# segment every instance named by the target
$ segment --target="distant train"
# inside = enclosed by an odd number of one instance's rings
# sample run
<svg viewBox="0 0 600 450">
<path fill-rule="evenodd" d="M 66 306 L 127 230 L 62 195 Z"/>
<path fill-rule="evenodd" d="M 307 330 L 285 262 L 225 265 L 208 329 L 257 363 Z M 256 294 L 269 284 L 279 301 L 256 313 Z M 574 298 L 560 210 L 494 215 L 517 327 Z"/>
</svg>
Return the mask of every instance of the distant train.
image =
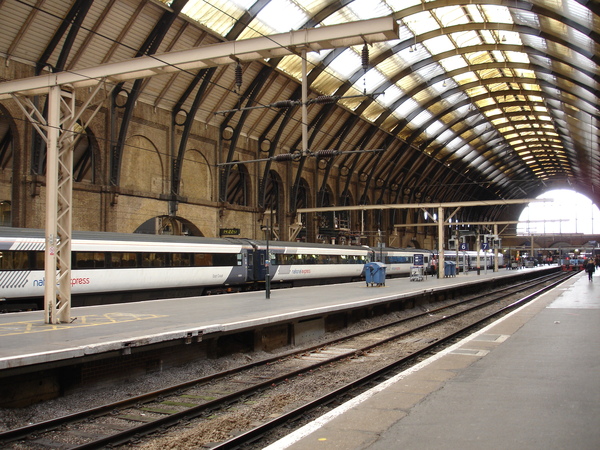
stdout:
<svg viewBox="0 0 600 450">
<path fill-rule="evenodd" d="M 477 264 L 477 256 L 478 252 L 474 251 L 459 251 L 458 256 L 457 271 L 463 271 L 466 266 L 466 271 L 478 269 L 493 269 L 495 265 L 495 256 L 493 252 L 489 252 L 485 253 L 481 251 L 479 253 L 479 267 Z M 443 253 L 445 261 L 457 262 L 457 251 L 447 251 Z M 504 256 L 502 252 L 498 252 L 497 257 L 498 263 L 498 267 L 504 267 Z"/>
<path fill-rule="evenodd" d="M 415 266 L 415 255 L 422 255 L 422 265 L 424 273 L 432 274 L 434 270 L 433 264 L 434 258 L 434 254 L 431 250 L 408 248 L 404 249 L 384 247 L 382 248 L 372 248 L 372 260 L 381 262 L 386 265 L 386 275 L 390 277 L 409 276 L 411 267 Z"/>
<path fill-rule="evenodd" d="M 414 254 L 428 251 L 392 249 L 374 249 L 364 246 L 349 246 L 241 239 L 92 232 L 74 232 L 72 243 L 72 266 L 71 281 L 73 306 L 133 301 L 176 296 L 187 296 L 263 289 L 268 269 L 272 288 L 354 281 L 362 279 L 365 264 L 383 255 L 388 265 L 390 276 L 408 275 Z M 11 310 L 11 303 L 31 302 L 29 308 L 42 308 L 45 282 L 44 261 L 45 237 L 43 230 L 0 227 L 0 310 Z M 425 253 L 426 271 L 431 261 L 430 253 Z"/>
</svg>

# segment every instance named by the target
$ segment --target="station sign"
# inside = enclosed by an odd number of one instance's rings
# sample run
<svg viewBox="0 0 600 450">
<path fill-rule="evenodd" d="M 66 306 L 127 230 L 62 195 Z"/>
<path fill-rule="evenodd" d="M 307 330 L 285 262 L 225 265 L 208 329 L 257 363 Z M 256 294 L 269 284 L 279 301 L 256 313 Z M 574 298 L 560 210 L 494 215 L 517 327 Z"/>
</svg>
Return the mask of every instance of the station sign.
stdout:
<svg viewBox="0 0 600 450">
<path fill-rule="evenodd" d="M 220 228 L 220 236 L 236 236 L 240 235 L 240 229 L 238 228 Z"/>
<path fill-rule="evenodd" d="M 469 246 L 468 243 L 461 243 L 459 247 L 459 250 L 462 251 L 467 251 L 469 250 Z"/>
<path fill-rule="evenodd" d="M 415 266 L 423 266 L 424 264 L 424 255 L 422 254 L 414 254 L 413 261 Z"/>
<path fill-rule="evenodd" d="M 481 250 L 486 251 L 490 249 L 490 244 L 488 242 L 484 242 L 482 243 L 481 244 Z"/>
</svg>

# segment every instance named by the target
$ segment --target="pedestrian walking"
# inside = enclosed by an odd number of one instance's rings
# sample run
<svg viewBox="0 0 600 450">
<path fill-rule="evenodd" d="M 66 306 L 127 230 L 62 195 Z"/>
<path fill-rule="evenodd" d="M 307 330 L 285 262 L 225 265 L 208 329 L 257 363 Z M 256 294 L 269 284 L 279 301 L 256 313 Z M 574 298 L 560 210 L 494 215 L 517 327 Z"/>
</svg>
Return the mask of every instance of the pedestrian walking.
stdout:
<svg viewBox="0 0 600 450">
<path fill-rule="evenodd" d="M 589 281 L 592 281 L 592 277 L 595 271 L 595 261 L 590 258 L 589 258 L 585 267 L 586 272 L 588 273 L 588 277 Z"/>
</svg>

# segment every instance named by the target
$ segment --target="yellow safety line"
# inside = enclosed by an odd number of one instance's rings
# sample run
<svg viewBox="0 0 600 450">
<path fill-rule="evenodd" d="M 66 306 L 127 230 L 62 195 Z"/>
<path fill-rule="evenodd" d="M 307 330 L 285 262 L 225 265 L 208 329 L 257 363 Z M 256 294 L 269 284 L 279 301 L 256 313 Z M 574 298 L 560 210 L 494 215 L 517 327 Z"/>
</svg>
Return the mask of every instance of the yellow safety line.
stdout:
<svg viewBox="0 0 600 450">
<path fill-rule="evenodd" d="M 53 331 L 77 328 L 113 324 L 117 324 L 143 320 L 148 320 L 167 317 L 167 315 L 141 314 L 120 313 L 109 313 L 101 315 L 90 315 L 77 317 L 72 323 L 66 324 L 46 324 L 41 320 L 17 322 L 8 323 L 0 325 L 0 336 L 5 336 Z"/>
</svg>

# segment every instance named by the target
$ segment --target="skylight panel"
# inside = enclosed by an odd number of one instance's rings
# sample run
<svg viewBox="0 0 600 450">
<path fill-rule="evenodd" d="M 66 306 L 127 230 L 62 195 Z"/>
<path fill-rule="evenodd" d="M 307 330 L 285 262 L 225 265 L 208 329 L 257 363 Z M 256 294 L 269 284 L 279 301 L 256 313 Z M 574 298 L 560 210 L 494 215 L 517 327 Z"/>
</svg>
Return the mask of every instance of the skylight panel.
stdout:
<svg viewBox="0 0 600 450">
<path fill-rule="evenodd" d="M 464 13 L 462 6 L 450 6 L 446 7 L 442 7 L 435 10 L 435 13 L 438 19 L 441 23 L 443 27 L 447 27 L 461 24 L 465 24 L 469 23 L 469 19 Z"/>
<path fill-rule="evenodd" d="M 192 0 L 187 3 L 182 10 L 182 14 L 186 15 L 196 21 L 222 35 L 224 35 L 232 28 L 235 23 L 244 13 L 244 9 L 228 1 L 220 0 L 216 0 L 209 4 L 202 0 Z"/>
<path fill-rule="evenodd" d="M 431 54 L 435 55 L 441 53 L 450 51 L 455 49 L 454 45 L 450 39 L 444 35 L 429 39 L 423 42 L 423 44 Z"/>
<path fill-rule="evenodd" d="M 433 117 L 431 113 L 429 113 L 426 109 L 419 114 L 411 120 L 411 125 L 415 126 L 416 127 L 421 127 L 424 123 L 428 121 Z"/>
<path fill-rule="evenodd" d="M 401 97 L 403 94 L 401 90 L 396 86 L 394 85 L 389 87 L 389 88 L 385 90 L 383 95 L 377 97 L 377 101 L 383 105 L 388 107 Z"/>
<path fill-rule="evenodd" d="M 457 44 L 458 47 L 461 48 L 471 46 L 479 45 L 482 43 L 480 37 L 476 31 L 463 31 L 465 32 L 453 33 L 451 35 Z"/>
<path fill-rule="evenodd" d="M 462 68 L 467 67 L 467 63 L 463 57 L 459 55 L 455 55 L 448 58 L 444 58 L 439 62 L 444 68 L 447 72 L 455 70 Z"/>
<path fill-rule="evenodd" d="M 335 72 L 338 76 L 344 80 L 349 79 L 352 74 L 353 74 L 362 67 L 361 59 L 357 53 L 351 49 L 347 49 L 332 61 L 328 68 Z"/>
<path fill-rule="evenodd" d="M 445 74 L 443 67 L 437 64 L 430 64 L 425 66 L 424 66 L 413 72 L 415 74 L 420 77 L 424 81 L 428 81 L 439 75 Z"/>
<path fill-rule="evenodd" d="M 386 82 L 386 78 L 376 69 L 371 69 L 365 74 L 355 83 L 354 87 L 359 90 L 365 91 L 370 94 L 376 91 L 378 87 Z"/>
<path fill-rule="evenodd" d="M 469 16 L 471 17 L 472 21 L 478 23 L 482 23 L 486 21 L 485 17 L 482 14 L 480 8 L 476 5 L 464 5 L 461 7 L 465 8 Z"/>
<path fill-rule="evenodd" d="M 452 130 L 449 129 L 445 131 L 436 139 L 436 143 L 443 144 L 453 136 L 454 136 L 454 132 Z"/>
<path fill-rule="evenodd" d="M 410 28 L 413 33 L 419 35 L 430 31 L 439 30 L 440 27 L 438 23 L 429 11 L 423 11 L 412 15 L 404 19 L 404 23 Z"/>
<path fill-rule="evenodd" d="M 509 24 L 514 24 L 512 17 L 511 12 L 508 8 L 503 6 L 489 5 L 481 5 L 481 9 L 484 13 L 488 21 Z"/>
<path fill-rule="evenodd" d="M 240 8 L 246 10 L 250 8 L 256 1 L 257 0 L 229 0 L 229 2 L 234 4 Z"/>
<path fill-rule="evenodd" d="M 446 144 L 447 149 L 455 151 L 455 155 L 460 156 L 464 154 L 466 145 L 463 139 L 458 136 L 456 136 L 456 137 Z"/>
<path fill-rule="evenodd" d="M 279 33 L 282 33 L 297 29 L 310 19 L 305 12 L 297 5 L 288 0 L 271 0 L 257 15 L 258 20 Z"/>
<path fill-rule="evenodd" d="M 413 98 L 409 98 L 401 104 L 396 110 L 402 117 L 406 117 L 407 116 L 415 110 L 420 107 L 417 102 L 412 99 Z"/>
<path fill-rule="evenodd" d="M 421 5 L 422 1 L 420 0 L 387 0 L 387 4 L 395 11 L 400 11 L 407 8 L 414 6 Z"/>
<path fill-rule="evenodd" d="M 508 61 L 512 62 L 525 63 L 531 63 L 527 54 L 522 52 L 518 52 L 506 51 L 508 52 L 504 52 Z"/>
<path fill-rule="evenodd" d="M 316 65 L 318 63 L 319 63 L 325 59 L 333 50 L 334 49 L 329 49 L 325 50 L 322 50 L 318 52 L 308 52 L 306 56 L 308 61 Z"/>
<path fill-rule="evenodd" d="M 383 2 L 375 0 L 355 0 L 349 4 L 348 7 L 357 17 L 358 19 L 363 20 L 386 16 L 391 14 L 392 10 Z"/>
<path fill-rule="evenodd" d="M 437 134 L 442 130 L 445 125 L 445 124 L 438 120 L 433 123 L 425 130 L 425 134 L 429 137 L 433 136 Z"/>
</svg>

